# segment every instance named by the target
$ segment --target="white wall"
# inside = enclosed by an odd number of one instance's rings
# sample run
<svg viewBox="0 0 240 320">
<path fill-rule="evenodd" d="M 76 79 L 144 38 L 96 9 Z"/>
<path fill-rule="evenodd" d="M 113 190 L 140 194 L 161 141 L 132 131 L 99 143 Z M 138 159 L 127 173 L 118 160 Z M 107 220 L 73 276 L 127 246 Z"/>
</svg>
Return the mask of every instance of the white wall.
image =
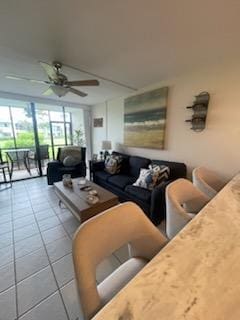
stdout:
<svg viewBox="0 0 240 320">
<path fill-rule="evenodd" d="M 72 108 L 65 108 L 66 112 L 71 112 L 72 114 L 72 119 L 73 133 L 75 130 L 82 129 L 84 132 L 84 118 L 83 114 L 84 110 L 80 109 Z"/>
<path fill-rule="evenodd" d="M 92 158 L 91 133 L 92 135 L 91 128 L 91 114 L 90 110 L 77 108 L 65 108 L 66 111 L 72 113 L 72 124 L 73 134 L 75 137 L 75 130 L 79 130 L 80 129 L 84 132 L 85 136 L 86 152 L 86 156 L 87 160 Z"/>
<path fill-rule="evenodd" d="M 130 154 L 148 157 L 154 159 L 162 159 L 176 161 L 182 161 L 186 163 L 190 172 L 193 167 L 203 165 L 217 171 L 226 178 L 230 178 L 239 171 L 240 167 L 240 64 L 229 63 L 224 65 L 217 65 L 190 73 L 152 85 L 139 91 L 140 92 L 167 85 L 169 88 L 165 150 L 156 150 L 133 148 L 128 148 L 123 145 L 123 107 L 124 97 L 112 100 L 107 102 L 107 109 L 105 104 L 102 104 L 94 106 L 92 112 L 93 117 L 104 117 L 104 128 L 93 128 L 93 150 L 95 153 L 100 151 L 102 139 L 108 139 L 113 141 L 113 149 L 123 151 Z M 206 129 L 200 133 L 193 132 L 190 128 L 190 124 L 184 121 L 192 116 L 192 112 L 184 107 L 192 104 L 195 95 L 202 91 L 208 91 L 210 94 L 210 101 Z"/>
</svg>

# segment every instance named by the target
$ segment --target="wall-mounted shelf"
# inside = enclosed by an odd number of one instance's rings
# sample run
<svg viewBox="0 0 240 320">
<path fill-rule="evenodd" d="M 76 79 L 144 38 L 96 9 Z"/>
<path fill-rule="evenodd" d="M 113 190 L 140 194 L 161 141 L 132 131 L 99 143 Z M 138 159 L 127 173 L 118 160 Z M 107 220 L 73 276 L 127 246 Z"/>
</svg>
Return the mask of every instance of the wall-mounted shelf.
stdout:
<svg viewBox="0 0 240 320">
<path fill-rule="evenodd" d="M 198 132 L 199 132 L 205 129 L 206 123 L 207 114 L 209 101 L 210 100 L 210 96 L 208 92 L 201 92 L 199 95 L 195 96 L 195 101 L 194 101 L 192 106 L 185 107 L 188 109 L 192 109 L 193 110 L 193 114 L 191 119 L 186 120 L 186 122 L 190 122 L 192 125 L 191 129 Z"/>
</svg>

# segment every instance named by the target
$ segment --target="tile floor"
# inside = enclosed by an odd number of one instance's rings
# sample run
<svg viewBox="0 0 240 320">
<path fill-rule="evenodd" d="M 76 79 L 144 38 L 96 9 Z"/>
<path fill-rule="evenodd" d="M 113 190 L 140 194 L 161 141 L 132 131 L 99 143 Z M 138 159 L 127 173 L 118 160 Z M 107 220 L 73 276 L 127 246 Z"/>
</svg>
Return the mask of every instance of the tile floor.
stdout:
<svg viewBox="0 0 240 320">
<path fill-rule="evenodd" d="M 82 320 L 75 286 L 71 252 L 72 248 L 72 237 L 79 223 L 66 209 L 59 209 L 58 200 L 52 187 L 47 187 L 46 178 L 44 177 L 13 183 L 12 189 L 0 189 L 0 320 Z M 119 250 L 113 255 L 99 265 L 96 276 L 98 282 L 100 282 L 122 263 L 127 259 L 127 247 Z"/>
<path fill-rule="evenodd" d="M 12 181 L 17 181 L 23 179 L 32 179 L 33 177 L 37 177 L 39 176 L 39 172 L 38 172 L 37 168 L 33 167 L 31 167 L 31 176 L 25 168 L 21 168 L 19 171 L 18 168 L 14 167 L 12 178 Z M 42 166 L 42 171 L 45 176 L 46 172 L 46 166 L 44 166 L 43 168 Z M 1 181 L 5 180 L 3 179 L 2 170 L 0 173 L 0 181 Z M 7 174 L 7 179 L 9 179 L 8 172 Z"/>
</svg>

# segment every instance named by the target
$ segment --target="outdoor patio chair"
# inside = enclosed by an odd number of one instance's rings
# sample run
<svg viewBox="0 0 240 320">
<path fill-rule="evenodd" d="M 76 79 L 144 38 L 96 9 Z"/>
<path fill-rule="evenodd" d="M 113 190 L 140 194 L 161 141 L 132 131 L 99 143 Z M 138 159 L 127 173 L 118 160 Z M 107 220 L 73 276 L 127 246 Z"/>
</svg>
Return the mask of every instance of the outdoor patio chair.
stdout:
<svg viewBox="0 0 240 320">
<path fill-rule="evenodd" d="M 17 148 L 13 149 L 5 150 L 8 161 L 10 164 L 10 168 L 11 176 L 13 175 L 14 167 L 15 163 L 16 164 L 19 171 L 21 169 L 21 165 L 22 163 L 30 175 L 31 174 L 29 168 L 28 164 L 27 157 L 29 150 L 29 148 Z"/>
<path fill-rule="evenodd" d="M 40 159 L 42 167 L 44 165 L 44 161 L 49 159 L 49 145 L 40 145 L 39 147 L 40 155 Z M 39 169 L 38 166 L 38 159 L 36 150 L 34 147 L 34 149 L 29 151 L 28 156 L 29 168 L 31 168 L 31 161 L 34 161 L 36 168 Z"/>
<path fill-rule="evenodd" d="M 3 161 L 1 148 L 0 150 L 0 169 L 2 172 L 4 183 L 10 183 L 10 186 L 12 186 L 11 175 L 9 164 L 7 161 Z M 9 176 L 9 180 L 7 180 L 7 176 L 6 174 L 7 172 Z"/>
</svg>

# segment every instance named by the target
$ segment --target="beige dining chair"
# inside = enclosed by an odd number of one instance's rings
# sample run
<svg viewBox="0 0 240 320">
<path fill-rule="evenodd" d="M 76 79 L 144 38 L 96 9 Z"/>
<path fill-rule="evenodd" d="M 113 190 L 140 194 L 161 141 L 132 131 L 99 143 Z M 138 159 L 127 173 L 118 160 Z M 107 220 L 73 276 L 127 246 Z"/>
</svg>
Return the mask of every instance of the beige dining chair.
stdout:
<svg viewBox="0 0 240 320">
<path fill-rule="evenodd" d="M 189 180 L 183 179 L 178 179 L 173 182 L 167 186 L 166 191 L 166 232 L 169 239 L 173 238 L 196 214 L 206 205 L 210 198 L 208 197 L 194 186 Z"/>
<path fill-rule="evenodd" d="M 192 173 L 193 183 L 196 187 L 206 195 L 211 198 L 212 198 L 224 187 L 225 183 L 215 172 L 204 167 L 198 167 L 194 169 Z"/>
<path fill-rule="evenodd" d="M 92 218 L 81 225 L 75 234 L 73 242 L 73 257 L 76 280 L 79 294 L 80 302 L 85 319 L 90 319 L 148 263 L 161 249 L 167 242 L 167 238 L 155 227 L 139 207 L 135 204 L 131 202 L 118 205 Z M 129 245 L 130 258 L 102 282 L 98 286 L 96 283 L 96 269 L 99 263 L 125 244 Z"/>
</svg>

